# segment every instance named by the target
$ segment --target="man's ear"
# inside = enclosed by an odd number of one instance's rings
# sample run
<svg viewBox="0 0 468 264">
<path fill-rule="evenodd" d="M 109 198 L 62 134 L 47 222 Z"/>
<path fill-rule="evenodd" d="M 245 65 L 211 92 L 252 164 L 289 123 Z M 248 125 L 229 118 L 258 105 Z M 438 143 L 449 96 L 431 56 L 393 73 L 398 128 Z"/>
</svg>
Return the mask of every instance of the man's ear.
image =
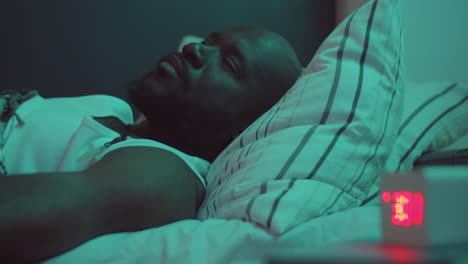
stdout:
<svg viewBox="0 0 468 264">
<path fill-rule="evenodd" d="M 180 52 L 182 52 L 183 47 L 188 44 L 193 43 L 201 43 L 203 40 L 203 38 L 198 36 L 192 35 L 185 35 L 187 36 L 183 36 L 178 45 L 177 51 Z"/>
</svg>

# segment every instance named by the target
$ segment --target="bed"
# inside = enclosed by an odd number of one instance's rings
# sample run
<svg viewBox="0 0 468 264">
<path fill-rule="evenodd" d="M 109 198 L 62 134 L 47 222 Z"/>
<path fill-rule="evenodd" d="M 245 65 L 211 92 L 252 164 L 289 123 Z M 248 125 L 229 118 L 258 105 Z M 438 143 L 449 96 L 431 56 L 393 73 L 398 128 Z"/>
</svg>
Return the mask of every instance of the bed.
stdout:
<svg viewBox="0 0 468 264">
<path fill-rule="evenodd" d="M 468 111 L 468 86 L 462 82 L 412 83 L 406 81 L 402 48 L 402 28 L 399 0 L 386 1 L 370 1 L 348 16 L 323 43 L 294 85 L 278 103 L 256 121 L 224 150 L 210 167 L 206 198 L 198 213 L 198 219 L 180 221 L 166 226 L 136 232 L 111 234 L 96 238 L 72 250 L 43 262 L 47 264 L 88 263 L 264 263 L 264 258 L 277 250 L 315 249 L 334 244 L 381 241 L 379 195 L 379 181 L 382 173 L 392 173 L 430 164 L 467 164 L 468 130 L 466 115 Z"/>
</svg>

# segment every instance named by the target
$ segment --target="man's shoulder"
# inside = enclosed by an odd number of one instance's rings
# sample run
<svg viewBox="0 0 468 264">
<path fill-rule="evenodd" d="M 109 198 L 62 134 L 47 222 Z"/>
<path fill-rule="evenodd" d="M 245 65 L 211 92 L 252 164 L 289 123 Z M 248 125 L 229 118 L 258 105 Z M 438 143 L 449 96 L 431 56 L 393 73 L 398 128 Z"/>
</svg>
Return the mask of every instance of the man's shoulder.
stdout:
<svg viewBox="0 0 468 264">
<path fill-rule="evenodd" d="M 180 199 L 184 205 L 180 204 L 175 204 L 171 206 L 184 208 L 192 213 L 200 206 L 204 196 L 204 188 L 194 172 L 178 155 L 167 150 L 158 148 L 139 146 L 117 148 L 103 156 L 100 160 L 83 172 L 83 176 L 89 179 L 97 188 L 102 189 L 113 197 L 118 196 L 120 201 L 124 200 L 143 199 L 135 203 L 150 204 L 156 202 L 166 204 L 173 204 L 175 196 Z"/>
<path fill-rule="evenodd" d="M 98 161 L 89 168 L 88 169 L 89 172 L 95 172 L 114 171 L 118 170 L 122 173 L 126 172 L 135 173 L 146 170 L 153 171 L 157 169 L 159 173 L 168 172 L 189 173 L 193 173 L 178 155 L 170 151 L 164 149 L 145 146 L 128 146 L 115 149 L 106 154 Z"/>
</svg>

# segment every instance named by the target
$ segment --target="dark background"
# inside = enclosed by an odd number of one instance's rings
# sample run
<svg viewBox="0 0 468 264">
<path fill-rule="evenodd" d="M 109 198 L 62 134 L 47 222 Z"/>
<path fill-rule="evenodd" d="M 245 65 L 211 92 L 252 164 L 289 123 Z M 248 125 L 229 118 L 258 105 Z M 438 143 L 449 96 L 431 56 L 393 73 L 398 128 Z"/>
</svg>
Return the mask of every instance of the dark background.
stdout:
<svg viewBox="0 0 468 264">
<path fill-rule="evenodd" d="M 312 57 L 320 44 L 333 29 L 335 20 L 334 1 L 326 0 L 234 0 L 227 1 L 215 0 L 198 1 L 184 0 L 141 0 L 137 1 L 95 0 L 68 1 L 50 0 L 11 0 L 3 2 L 0 11 L 0 76 L 2 84 L 1 90 L 37 89 L 43 97 L 78 96 L 92 94 L 107 94 L 126 99 L 125 85 L 130 81 L 153 69 L 158 59 L 175 50 L 179 41 L 183 35 L 190 34 L 205 36 L 213 31 L 221 31 L 238 25 L 254 25 L 268 28 L 282 35 L 290 41 L 300 57 L 304 67 Z"/>
</svg>

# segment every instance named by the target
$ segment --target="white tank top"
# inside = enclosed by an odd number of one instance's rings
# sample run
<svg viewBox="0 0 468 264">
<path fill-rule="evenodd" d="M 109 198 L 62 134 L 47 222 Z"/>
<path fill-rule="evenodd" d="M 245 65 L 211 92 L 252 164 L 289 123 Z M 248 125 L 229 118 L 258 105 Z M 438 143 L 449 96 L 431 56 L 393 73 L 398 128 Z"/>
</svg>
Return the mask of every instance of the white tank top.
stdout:
<svg viewBox="0 0 468 264">
<path fill-rule="evenodd" d="M 116 97 L 105 95 L 92 95 L 88 96 L 44 99 L 40 96 L 35 96 L 22 104 L 6 125 L 3 137 L 4 146 L 3 151 L 4 157 L 4 163 L 9 175 L 51 172 L 81 171 L 89 167 L 111 151 L 123 147 L 138 146 L 153 147 L 167 150 L 177 155 L 191 168 L 206 188 L 205 179 L 209 165 L 207 161 L 184 153 L 164 144 L 152 140 L 129 137 L 125 140 L 104 148 L 104 144 L 110 142 L 120 135 L 115 131 L 97 122 L 93 117 L 114 116 L 118 118 L 125 124 L 133 124 L 133 115 L 130 106 L 124 101 Z"/>
</svg>

